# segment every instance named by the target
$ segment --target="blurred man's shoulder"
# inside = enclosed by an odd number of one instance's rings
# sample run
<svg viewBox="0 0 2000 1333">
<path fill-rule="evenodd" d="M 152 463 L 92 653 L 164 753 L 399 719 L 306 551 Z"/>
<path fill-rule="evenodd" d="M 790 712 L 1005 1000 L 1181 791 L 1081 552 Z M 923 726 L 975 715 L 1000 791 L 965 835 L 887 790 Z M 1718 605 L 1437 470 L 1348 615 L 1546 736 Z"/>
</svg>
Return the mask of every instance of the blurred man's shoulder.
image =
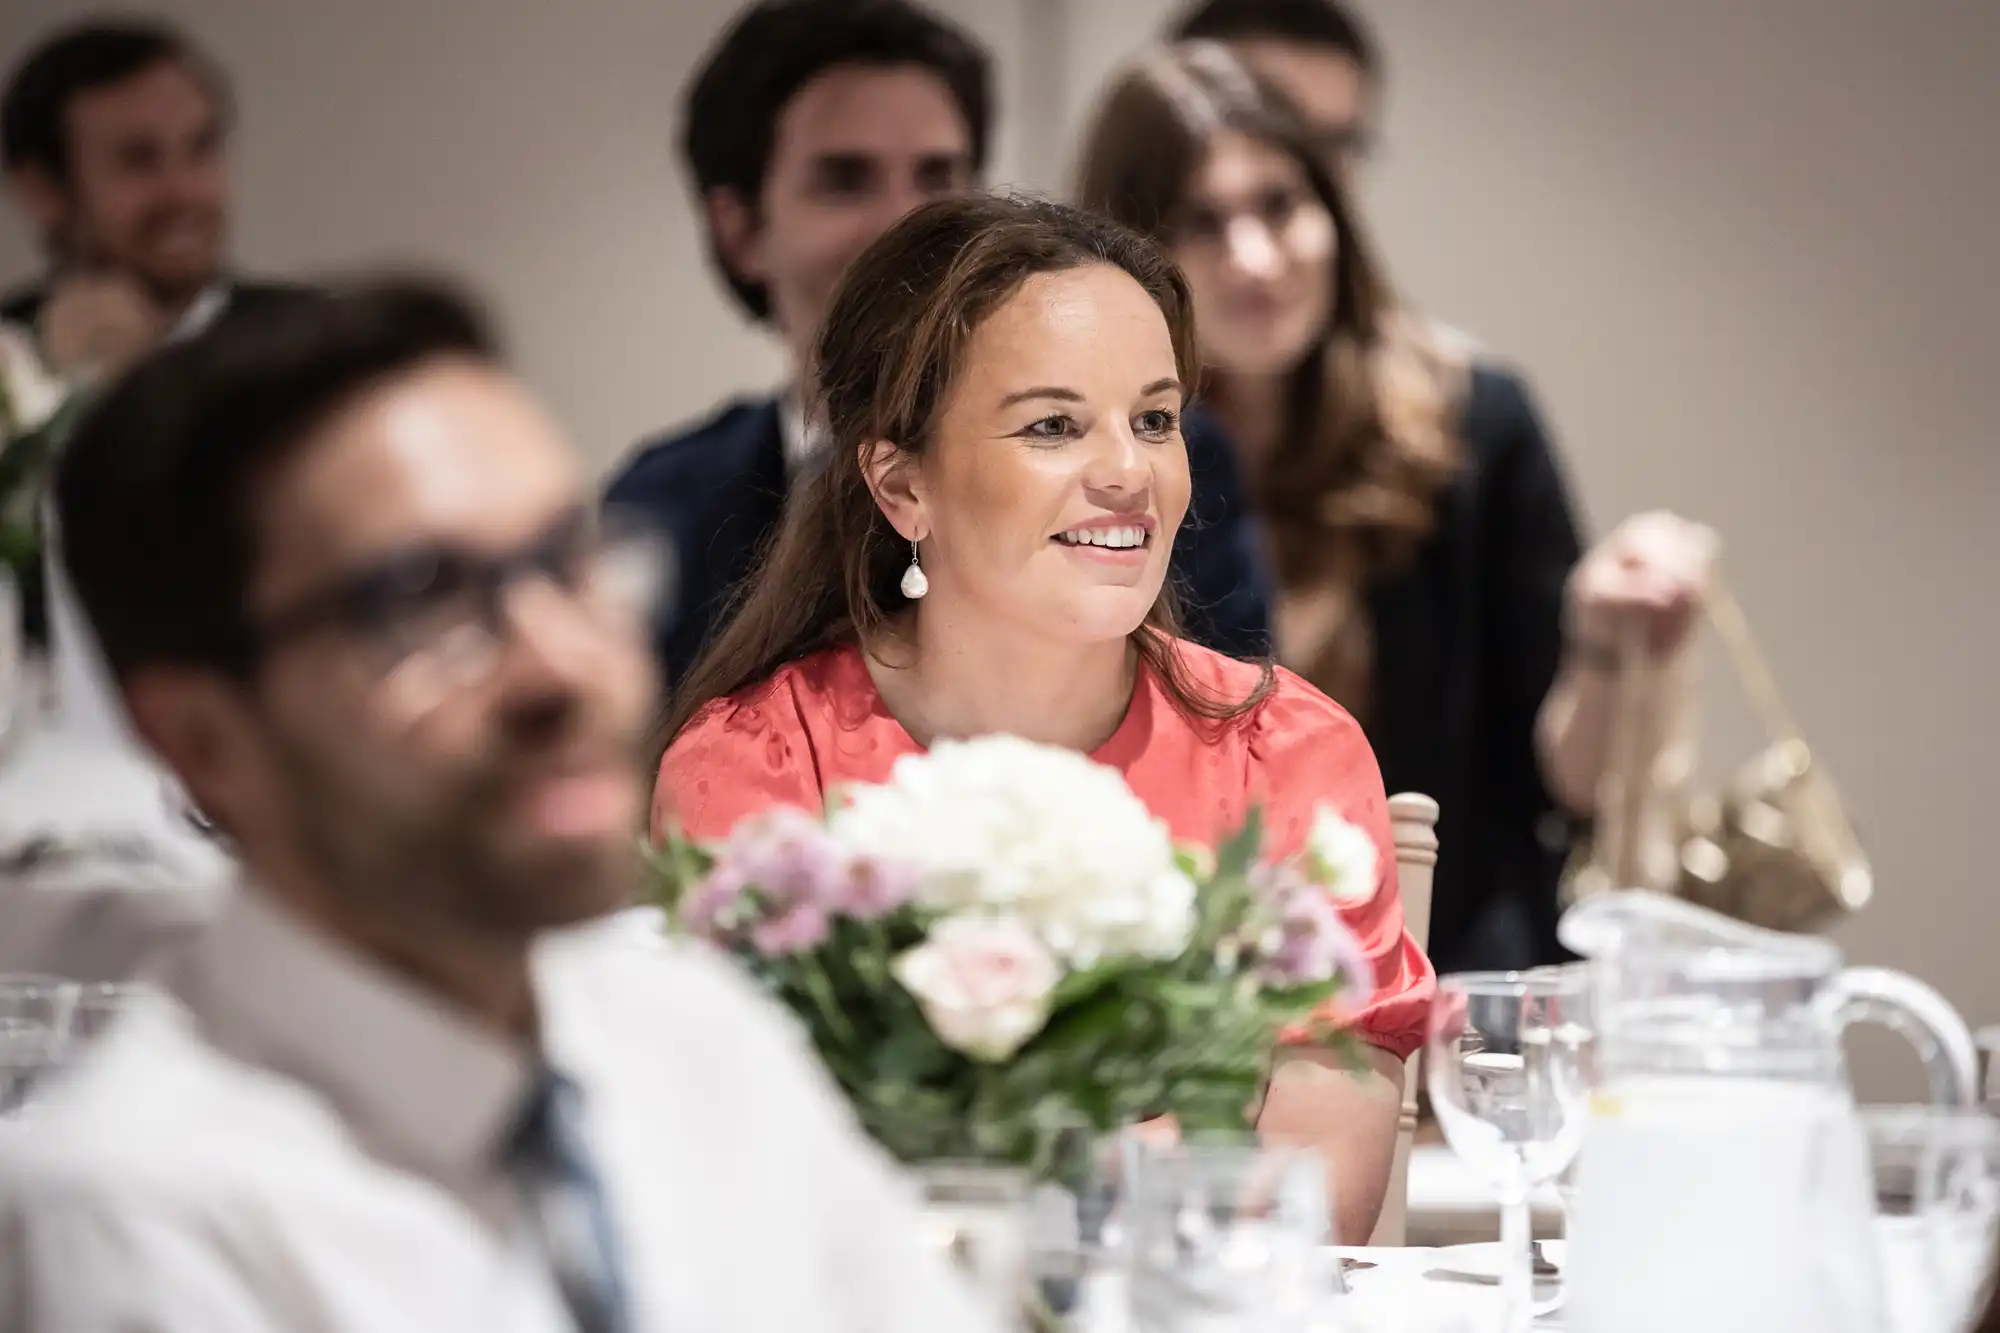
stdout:
<svg viewBox="0 0 2000 1333">
<path fill-rule="evenodd" d="M 192 1019 L 171 1001 L 160 1000 L 131 1013 L 54 1080 L 19 1125 L 0 1137 L 0 1195 L 10 1209 L 35 1209 L 41 1202 L 71 1212 L 128 1209 L 204 1211 L 212 1201 L 266 1188 L 273 1166 L 318 1138 L 330 1144 L 342 1137 L 337 1119 L 326 1105 L 289 1080 L 235 1058 L 205 1041 Z"/>
<path fill-rule="evenodd" d="M 759 1076 L 787 1077 L 781 1052 L 804 1053 L 801 1033 L 791 1015 L 767 995 L 737 962 L 702 941 L 663 934 L 657 912 L 643 910 L 563 933 L 545 944 L 542 975 L 556 980 L 566 1015 L 614 1043 L 617 1050 L 677 1065 L 676 1077 L 735 1077 L 734 1071 L 755 1070 Z"/>
</svg>

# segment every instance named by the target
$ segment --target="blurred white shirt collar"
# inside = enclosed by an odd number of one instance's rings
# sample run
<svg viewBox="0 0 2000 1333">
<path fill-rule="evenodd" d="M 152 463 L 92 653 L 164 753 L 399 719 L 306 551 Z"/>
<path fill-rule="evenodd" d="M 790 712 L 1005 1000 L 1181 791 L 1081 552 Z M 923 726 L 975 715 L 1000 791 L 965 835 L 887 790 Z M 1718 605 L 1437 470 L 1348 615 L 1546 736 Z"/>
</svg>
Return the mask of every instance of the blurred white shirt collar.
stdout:
<svg viewBox="0 0 2000 1333">
<path fill-rule="evenodd" d="M 167 342 L 183 341 L 207 330 L 225 310 L 230 300 L 232 288 L 228 280 L 218 279 L 203 290 L 187 308 L 166 337 Z"/>
<path fill-rule="evenodd" d="M 0 1333 L 247 1333 L 278 1328 L 570 1333 L 569 1318 L 499 1150 L 540 1060 L 304 925 L 250 888 L 242 890 L 164 974 L 170 997 L 129 1015 L 65 1074 L 23 1127 L 0 1136 Z M 865 1139 L 793 1025 L 729 963 L 614 920 L 548 937 L 534 960 L 542 1053 L 581 1090 L 584 1134 L 616 1224 L 636 1333 L 700 1328 L 715 1333 L 920 1333 L 988 1329 L 923 1233 L 914 1190 Z"/>
<path fill-rule="evenodd" d="M 336 945 L 252 889 L 240 889 L 173 979 L 173 988 L 202 1020 L 210 1038 L 224 1049 L 305 1082 L 326 1096 L 362 1140 L 402 1164 L 445 1179 L 480 1170 L 498 1160 L 502 1139 L 526 1097 L 535 1072 L 532 1052 L 442 1004 L 363 957 Z"/>
<path fill-rule="evenodd" d="M 780 436 L 783 444 L 787 476 L 795 478 L 815 468 L 827 441 L 827 433 L 822 423 L 808 420 L 798 391 L 796 387 L 785 390 L 778 402 Z"/>
</svg>

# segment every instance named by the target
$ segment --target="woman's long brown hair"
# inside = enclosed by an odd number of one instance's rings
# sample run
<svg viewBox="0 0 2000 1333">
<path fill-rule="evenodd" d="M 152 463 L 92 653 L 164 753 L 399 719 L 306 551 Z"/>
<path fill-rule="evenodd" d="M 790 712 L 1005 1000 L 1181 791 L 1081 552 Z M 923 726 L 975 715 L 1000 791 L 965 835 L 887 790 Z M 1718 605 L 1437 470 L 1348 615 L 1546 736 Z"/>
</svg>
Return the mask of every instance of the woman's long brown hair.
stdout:
<svg viewBox="0 0 2000 1333">
<path fill-rule="evenodd" d="M 1194 384 L 1199 365 L 1189 293 L 1179 269 L 1157 245 L 1115 223 L 1050 201 L 978 194 L 929 204 L 905 218 L 864 252 L 845 276 L 817 341 L 814 363 L 818 413 L 829 438 L 827 463 L 791 499 L 776 539 L 720 634 L 675 689 L 660 732 L 669 744 L 705 705 L 765 680 L 784 664 L 828 647 L 856 641 L 872 653 L 894 636 L 898 618 L 911 604 L 898 587 L 910 549 L 881 511 L 864 478 L 863 455 L 881 440 L 919 458 L 933 445 L 938 418 L 977 327 L 1035 275 L 1105 264 L 1127 273 L 1150 295 L 1167 322 L 1182 383 Z M 1173 647 L 1176 625 L 1171 589 L 1165 586 L 1133 642 L 1178 709 L 1192 721 L 1223 723 L 1247 713 L 1269 692 L 1270 669 L 1247 699 L 1215 698 L 1193 679 Z"/>
<path fill-rule="evenodd" d="M 1109 91 L 1086 137 L 1078 184 L 1078 202 L 1172 246 L 1194 181 L 1218 135 L 1233 131 L 1277 148 L 1295 161 L 1334 222 L 1337 240 L 1328 326 L 1289 377 L 1280 439 L 1249 477 L 1274 549 L 1278 581 L 1285 594 L 1330 597 L 1339 604 L 1327 639 L 1310 661 L 1289 662 L 1353 712 L 1365 714 L 1373 666 L 1373 636 L 1364 593 L 1374 580 L 1402 566 L 1434 525 L 1437 498 L 1459 469 L 1461 452 L 1454 419 L 1462 372 L 1458 359 L 1400 310 L 1353 210 L 1288 102 L 1220 44 L 1197 42 L 1157 50 L 1136 62 Z"/>
</svg>

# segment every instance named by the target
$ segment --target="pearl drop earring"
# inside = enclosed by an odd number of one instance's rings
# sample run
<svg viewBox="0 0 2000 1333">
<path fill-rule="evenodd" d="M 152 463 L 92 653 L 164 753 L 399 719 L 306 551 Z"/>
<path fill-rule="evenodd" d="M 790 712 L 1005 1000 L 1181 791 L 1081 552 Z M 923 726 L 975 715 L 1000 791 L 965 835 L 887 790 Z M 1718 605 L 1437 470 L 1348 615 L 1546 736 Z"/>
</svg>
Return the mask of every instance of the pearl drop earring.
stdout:
<svg viewBox="0 0 2000 1333">
<path fill-rule="evenodd" d="M 911 562 L 903 574 L 900 584 L 900 590 L 907 599 L 920 600 L 928 593 L 928 579 L 921 567 L 917 542 L 913 540 L 911 544 L 912 554 Z"/>
</svg>

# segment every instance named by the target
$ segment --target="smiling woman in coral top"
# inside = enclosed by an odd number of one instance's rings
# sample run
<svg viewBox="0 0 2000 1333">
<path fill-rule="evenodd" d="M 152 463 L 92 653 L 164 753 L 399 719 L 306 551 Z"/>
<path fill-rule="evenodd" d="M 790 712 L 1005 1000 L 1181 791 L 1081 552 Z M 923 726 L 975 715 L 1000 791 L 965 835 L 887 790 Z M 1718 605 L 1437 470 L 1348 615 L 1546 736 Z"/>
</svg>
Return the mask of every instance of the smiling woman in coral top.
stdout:
<svg viewBox="0 0 2000 1333">
<path fill-rule="evenodd" d="M 779 804 L 818 809 L 838 785 L 885 781 L 895 760 L 942 738 L 1003 732 L 1079 750 L 1116 769 L 1179 840 L 1213 845 L 1262 808 L 1272 857 L 1300 850 L 1316 809 L 1327 806 L 1374 837 L 1379 871 L 1374 894 L 1341 909 L 1376 967 L 1376 987 L 1352 1019 L 1369 1067 L 1350 1074 L 1328 1052 L 1294 1047 L 1282 1053 L 1258 1123 L 1268 1133 L 1313 1141 L 1333 1167 L 1341 1238 L 1364 1241 L 1380 1207 L 1393 1149 L 1403 1059 L 1421 1044 L 1435 976 L 1403 928 L 1381 776 L 1360 728 L 1336 705 L 1291 673 L 1222 657 L 1174 637 L 1167 560 L 1192 489 L 1178 421 L 1197 367 L 1188 293 L 1179 272 L 1157 247 L 1112 224 L 1054 204 L 978 196 L 923 207 L 882 238 L 851 269 L 819 340 L 817 369 L 829 463 L 801 494 L 741 607 L 678 690 L 653 808 L 656 831 L 677 825 L 696 838 L 721 838 L 745 815 Z"/>
</svg>

